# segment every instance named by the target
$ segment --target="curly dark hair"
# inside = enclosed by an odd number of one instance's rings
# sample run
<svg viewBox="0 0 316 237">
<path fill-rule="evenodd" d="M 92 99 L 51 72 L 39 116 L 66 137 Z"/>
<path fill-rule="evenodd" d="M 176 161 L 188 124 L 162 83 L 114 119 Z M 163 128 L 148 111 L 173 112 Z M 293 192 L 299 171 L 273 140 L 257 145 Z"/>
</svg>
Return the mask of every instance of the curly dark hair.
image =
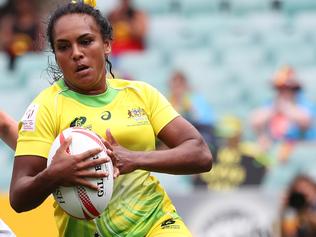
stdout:
<svg viewBox="0 0 316 237">
<path fill-rule="evenodd" d="M 53 52 L 55 52 L 54 43 L 54 32 L 53 32 L 56 21 L 63 16 L 70 14 L 85 14 L 93 17 L 95 21 L 99 27 L 101 35 L 104 40 L 113 40 L 113 31 L 112 27 L 110 23 L 101 13 L 98 9 L 93 8 L 93 7 L 82 2 L 76 3 L 69 3 L 61 6 L 57 8 L 51 16 L 48 23 L 47 30 L 46 34 L 47 34 L 48 41 Z M 50 63 L 49 70 L 48 68 L 49 73 L 53 74 L 53 80 L 56 81 L 63 77 L 59 69 L 54 64 Z M 112 65 L 108 58 L 106 58 L 106 62 L 109 69 L 109 71 L 114 79 L 114 75 L 112 72 Z"/>
</svg>

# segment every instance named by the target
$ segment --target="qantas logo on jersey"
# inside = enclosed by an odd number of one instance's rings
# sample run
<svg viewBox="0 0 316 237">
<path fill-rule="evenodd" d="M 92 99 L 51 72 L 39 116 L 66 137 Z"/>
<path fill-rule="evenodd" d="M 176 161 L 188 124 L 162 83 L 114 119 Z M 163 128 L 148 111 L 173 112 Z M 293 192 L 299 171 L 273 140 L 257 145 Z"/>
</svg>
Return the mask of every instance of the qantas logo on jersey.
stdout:
<svg viewBox="0 0 316 237">
<path fill-rule="evenodd" d="M 81 117 L 77 117 L 70 123 L 70 127 L 82 127 L 83 123 L 84 125 L 87 119 L 86 117 L 82 116 Z"/>
</svg>

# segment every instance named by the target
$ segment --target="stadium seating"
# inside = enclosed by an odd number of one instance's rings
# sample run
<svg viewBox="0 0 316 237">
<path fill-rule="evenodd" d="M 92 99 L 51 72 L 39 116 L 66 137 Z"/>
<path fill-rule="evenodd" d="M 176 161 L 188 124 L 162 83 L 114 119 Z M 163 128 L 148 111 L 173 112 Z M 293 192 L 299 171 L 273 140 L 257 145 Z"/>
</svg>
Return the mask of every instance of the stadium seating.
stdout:
<svg viewBox="0 0 316 237">
<path fill-rule="evenodd" d="M 220 4 L 221 0 L 211 0 L 213 1 L 205 0 L 193 0 L 195 1 L 189 0 L 179 0 L 178 3 L 182 14 L 187 15 L 185 16 L 191 15 L 208 14 L 212 14 L 218 12 L 220 9 Z"/>
<path fill-rule="evenodd" d="M 286 161 L 280 161 L 274 160 L 272 165 L 268 171 L 267 175 L 266 175 L 263 187 L 268 190 L 272 191 L 285 190 L 286 188 L 296 175 L 301 174 L 306 174 L 311 175 L 316 178 L 314 170 L 315 168 L 314 164 L 316 160 L 315 153 L 316 155 L 315 143 L 299 143 L 295 145 L 293 150 Z M 278 152 L 281 147 L 277 145 L 273 151 Z"/>
<path fill-rule="evenodd" d="M 30 98 L 33 98 L 40 92 L 44 89 L 51 85 L 53 81 L 53 78 L 45 71 L 34 71 L 33 73 L 29 73 L 26 79 L 26 87 Z"/>
<path fill-rule="evenodd" d="M 305 42 L 311 45 L 315 45 L 316 39 L 316 35 L 314 30 L 316 26 L 316 17 L 314 12 L 310 12 L 306 13 L 299 13 L 295 15 L 297 16 L 292 18 L 294 19 L 291 22 L 292 28 L 296 35 L 301 35 L 305 40 Z"/>
<path fill-rule="evenodd" d="M 105 1 L 96 1 L 96 7 L 105 15 L 107 15 L 118 3 L 118 1 L 116 0 L 109 0 Z"/>
<path fill-rule="evenodd" d="M 4 69 L 0 74 L 0 92 L 3 90 L 13 90 L 16 88 L 24 87 L 24 83 L 20 78 L 20 77 L 16 71 L 11 71 Z"/>
<path fill-rule="evenodd" d="M 315 49 L 312 47 L 304 45 L 305 44 L 297 45 L 296 44 L 292 46 L 294 47 L 285 47 L 287 48 L 280 47 L 278 50 L 274 49 L 272 53 L 274 58 L 274 62 L 276 66 L 281 67 L 281 66 L 286 64 L 291 65 L 295 68 L 299 69 L 302 67 L 312 67 L 315 65 L 316 61 Z"/>
<path fill-rule="evenodd" d="M 151 49 L 160 50 L 164 52 L 172 51 L 170 52 L 187 48 L 193 48 L 200 47 L 204 36 L 190 31 L 195 28 L 190 25 L 185 23 L 188 22 L 183 20 L 185 19 L 176 15 L 164 15 L 159 17 L 151 17 L 149 24 L 150 26 L 147 41 L 147 46 Z"/>
<path fill-rule="evenodd" d="M 170 58 L 171 63 L 171 67 L 177 68 L 179 69 L 183 69 L 187 67 L 199 67 L 215 65 L 217 62 L 217 52 L 212 48 L 205 48 L 207 47 L 200 49 L 192 49 L 190 48 L 179 51 L 173 53 L 171 59 Z"/>
<path fill-rule="evenodd" d="M 0 70 L 3 71 L 8 70 L 8 63 L 7 54 L 3 52 L 0 52 Z"/>
<path fill-rule="evenodd" d="M 36 71 L 40 72 L 44 72 L 47 68 L 49 63 L 55 62 L 54 61 L 54 55 L 48 52 L 46 53 L 29 53 L 17 58 L 16 62 L 16 66 L 15 69 L 19 75 L 21 81 L 26 83 L 28 75 L 32 74 Z"/>
<path fill-rule="evenodd" d="M 117 68 L 123 73 L 125 73 L 129 75 L 133 78 L 137 78 L 141 73 L 145 73 L 149 71 L 154 74 L 154 72 L 158 70 L 162 65 L 163 67 L 164 60 L 164 56 L 157 50 L 146 50 L 148 51 L 140 52 L 142 53 L 136 52 L 126 53 L 120 57 L 117 63 Z"/>
<path fill-rule="evenodd" d="M 266 11 L 268 12 L 257 13 L 253 13 L 251 12 L 243 17 L 245 24 L 246 29 L 250 31 L 251 32 L 260 34 L 263 37 L 268 37 L 270 36 L 272 32 L 276 32 L 285 29 L 289 24 L 287 16 L 274 11 Z"/>
<path fill-rule="evenodd" d="M 2 88 L 0 91 L 0 109 L 5 111 L 10 115 L 17 120 L 21 118 L 27 107 L 31 101 L 31 98 L 27 89 L 22 87 L 15 87 L 14 89 L 10 89 Z"/>
<path fill-rule="evenodd" d="M 158 15 L 170 13 L 173 9 L 173 8 L 175 1 L 173 0 L 164 0 L 156 1 L 138 0 L 133 0 L 133 2 L 135 6 L 136 7 L 143 10 L 147 12 L 151 15 L 155 15 L 156 14 Z"/>
<path fill-rule="evenodd" d="M 312 0 L 298 0 L 300 1 L 294 0 L 283 0 L 282 3 L 282 10 L 287 14 L 296 14 L 296 13 L 304 11 L 304 12 L 309 11 L 315 11 L 316 9 L 316 2 Z"/>
<path fill-rule="evenodd" d="M 236 68 L 241 68 L 244 70 L 249 70 L 249 68 L 255 67 L 259 67 L 259 66 L 264 64 L 266 60 L 267 56 L 266 52 L 259 47 L 251 46 L 245 46 L 241 47 L 232 47 L 228 50 L 222 52 L 222 63 L 224 63 L 229 68 L 238 69 Z"/>
<path fill-rule="evenodd" d="M 304 67 L 306 68 L 301 68 L 298 75 L 300 80 L 301 80 L 304 87 L 304 91 L 306 96 L 312 101 L 315 103 L 316 99 L 316 92 L 315 94 L 316 88 L 316 82 L 315 84 L 316 76 L 316 68 L 314 67 Z"/>
<path fill-rule="evenodd" d="M 227 1 L 229 6 L 229 10 L 235 14 L 245 14 L 251 12 L 259 12 L 271 10 L 271 1 L 253 0 L 230 0 L 228 1 Z"/>
</svg>

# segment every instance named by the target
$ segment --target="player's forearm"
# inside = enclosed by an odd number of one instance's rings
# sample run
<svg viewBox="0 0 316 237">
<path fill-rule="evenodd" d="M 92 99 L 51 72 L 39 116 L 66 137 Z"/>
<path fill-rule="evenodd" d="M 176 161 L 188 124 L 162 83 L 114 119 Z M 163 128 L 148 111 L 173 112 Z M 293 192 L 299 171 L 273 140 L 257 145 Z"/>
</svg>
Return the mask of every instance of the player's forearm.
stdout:
<svg viewBox="0 0 316 237">
<path fill-rule="evenodd" d="M 4 113 L 0 111 L 0 138 L 9 146 L 14 150 L 15 150 L 17 141 L 18 133 L 18 125 L 16 121 Z"/>
<path fill-rule="evenodd" d="M 13 186 L 11 183 L 10 194 L 10 203 L 13 209 L 17 212 L 22 212 L 32 210 L 38 206 L 55 190 L 57 186 L 55 181 L 49 177 L 47 168 L 33 177 L 27 176 L 19 179 Z"/>
<path fill-rule="evenodd" d="M 163 150 L 147 152 L 140 152 L 137 161 L 137 167 L 140 169 L 157 172 L 167 173 L 174 174 L 193 174 L 197 173 L 206 172 L 210 170 L 212 166 L 212 156 L 206 143 L 201 139 L 191 139 L 174 148 Z"/>
<path fill-rule="evenodd" d="M 18 134 L 17 132 L 17 128 L 13 127 L 9 127 L 5 129 L 7 130 L 2 131 L 2 133 L 0 135 L 1 139 L 12 149 L 15 150 L 17 142 Z"/>
</svg>

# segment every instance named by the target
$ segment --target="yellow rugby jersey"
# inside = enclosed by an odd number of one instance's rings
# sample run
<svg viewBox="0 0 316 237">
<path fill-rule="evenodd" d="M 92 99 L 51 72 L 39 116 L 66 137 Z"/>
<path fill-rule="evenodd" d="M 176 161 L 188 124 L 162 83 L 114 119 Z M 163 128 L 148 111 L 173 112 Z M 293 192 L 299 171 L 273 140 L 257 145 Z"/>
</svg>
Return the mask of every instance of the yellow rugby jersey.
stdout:
<svg viewBox="0 0 316 237">
<path fill-rule="evenodd" d="M 104 94 L 90 96 L 77 93 L 68 89 L 62 79 L 38 95 L 28 108 L 19 124 L 19 136 L 16 151 L 17 160 L 22 155 L 35 155 L 47 158 L 52 142 L 62 130 L 72 126 L 80 126 L 94 131 L 104 138 L 106 129 L 110 128 L 112 134 L 119 144 L 131 150 L 148 151 L 155 149 L 155 137 L 163 127 L 178 115 L 167 100 L 154 88 L 143 82 L 114 79 L 107 79 L 108 89 Z M 75 219 L 69 216 L 55 203 L 55 215 L 60 236 L 70 237 L 87 236 L 94 236 L 97 228 L 103 236 L 133 236 L 137 237 L 144 236 L 155 222 L 166 212 L 173 212 L 175 209 L 167 195 L 155 177 L 151 176 L 148 171 L 138 170 L 128 174 L 119 176 L 115 181 L 112 199 L 104 213 L 95 222 Z"/>
</svg>

